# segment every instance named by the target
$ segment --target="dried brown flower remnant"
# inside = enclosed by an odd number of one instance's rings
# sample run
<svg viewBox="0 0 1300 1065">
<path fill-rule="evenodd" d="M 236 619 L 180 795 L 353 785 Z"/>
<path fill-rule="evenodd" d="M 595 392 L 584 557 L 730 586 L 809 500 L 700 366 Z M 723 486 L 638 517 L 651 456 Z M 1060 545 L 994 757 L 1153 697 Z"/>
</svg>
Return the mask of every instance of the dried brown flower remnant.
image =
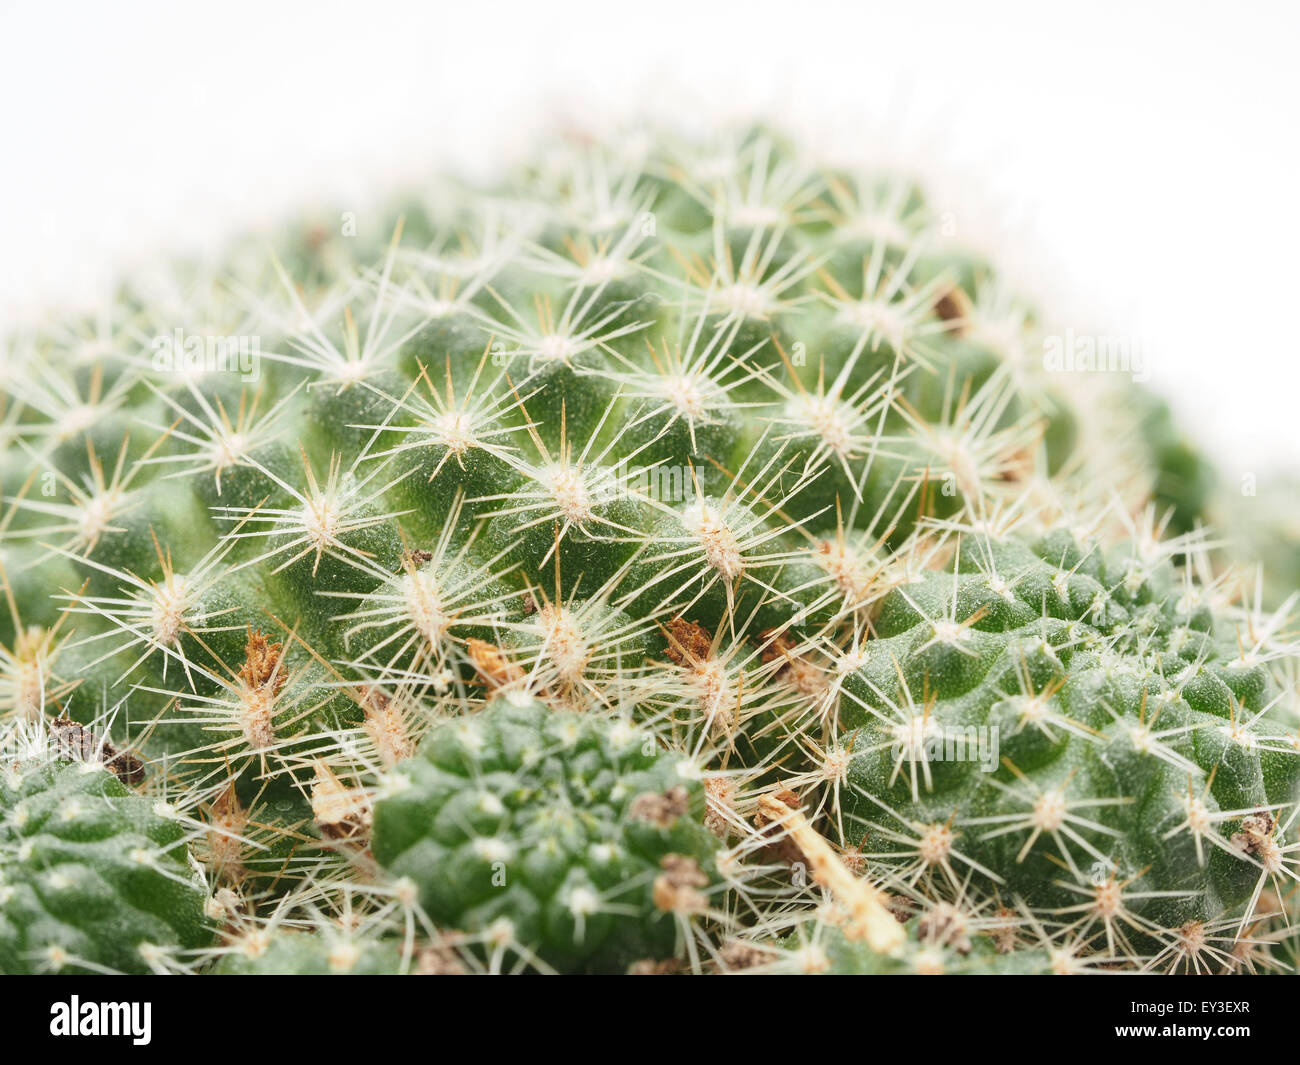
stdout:
<svg viewBox="0 0 1300 1065">
<path fill-rule="evenodd" d="M 245 662 L 238 674 L 249 689 L 261 689 L 270 682 L 272 686 L 272 695 L 278 694 L 285 684 L 285 678 L 278 668 L 282 657 L 282 645 L 268 640 L 263 632 L 249 629 L 245 652 Z"/>
<path fill-rule="evenodd" d="M 51 723 L 49 729 L 50 740 L 57 756 L 83 761 L 102 762 L 103 744 L 108 741 L 101 740 L 95 732 L 63 715 Z"/>
<path fill-rule="evenodd" d="M 689 808 L 689 794 L 683 786 L 676 786 L 663 793 L 644 793 L 635 797 L 629 807 L 629 816 L 634 819 L 643 821 L 661 828 L 667 828 L 678 818 L 687 813 Z"/>
<path fill-rule="evenodd" d="M 882 900 L 889 911 L 900 923 L 904 924 L 916 916 L 917 910 L 916 904 L 906 896 L 899 894 L 882 893 Z"/>
<path fill-rule="evenodd" d="M 281 644 L 270 642 L 262 632 L 249 629 L 245 652 L 245 661 L 238 674 L 242 688 L 238 719 L 241 730 L 250 746 L 257 750 L 264 750 L 275 745 L 276 699 L 288 679 L 281 667 L 283 649 Z"/>
<path fill-rule="evenodd" d="M 1266 848 L 1277 822 L 1270 810 L 1260 810 L 1243 818 L 1239 831 L 1231 836 L 1230 842 L 1241 851 L 1251 855 L 1260 855 Z"/>
<path fill-rule="evenodd" d="M 964 319 L 969 314 L 971 307 L 970 299 L 959 286 L 954 286 L 938 298 L 934 305 L 934 311 L 938 318 L 946 322 L 956 322 L 955 326 L 950 327 L 955 334 L 961 335 L 964 330 Z"/>
<path fill-rule="evenodd" d="M 759 655 L 764 664 L 781 659 L 785 664 L 775 673 L 775 679 L 790 685 L 805 695 L 818 695 L 826 688 L 826 675 L 807 659 L 794 653 L 794 646 L 787 636 L 774 634 L 774 630 L 767 630 L 759 634 L 759 640 L 766 643 Z"/>
<path fill-rule="evenodd" d="M 712 641 L 705 629 L 696 622 L 689 622 L 678 616 L 668 623 L 669 646 L 666 652 L 669 659 L 676 665 L 688 665 L 706 660 L 711 653 Z"/>
<path fill-rule="evenodd" d="M 777 633 L 772 629 L 768 629 L 759 633 L 759 640 L 766 644 L 760 654 L 761 661 L 767 663 L 779 659 L 789 659 L 794 646 L 787 637 Z"/>
<path fill-rule="evenodd" d="M 765 813 L 762 803 L 753 819 L 755 827 L 760 830 L 760 834 L 767 842 L 767 852 L 773 860 L 789 865 L 803 862 L 804 855 L 788 834 Z M 797 809 L 802 805 L 797 795 L 789 789 L 783 789 L 774 796 L 782 805 Z"/>
<path fill-rule="evenodd" d="M 370 801 L 361 789 L 348 787 L 321 761 L 315 767 L 315 775 L 311 788 L 310 798 L 313 815 L 323 837 L 336 841 L 364 840 L 367 835 L 371 819 Z"/>
<path fill-rule="evenodd" d="M 525 676 L 523 670 L 513 662 L 497 646 L 476 638 L 468 638 L 467 643 L 467 650 L 476 670 L 489 690 L 495 690 L 517 682 Z"/>
<path fill-rule="evenodd" d="M 116 753 L 105 761 L 105 767 L 116 776 L 125 785 L 134 787 L 143 783 L 146 775 L 144 762 L 140 757 L 130 750 L 124 750 Z"/>
<path fill-rule="evenodd" d="M 733 940 L 723 944 L 718 953 L 718 959 L 725 971 L 740 971 L 757 967 L 770 962 L 776 958 L 776 954 L 757 945 L 739 940 Z"/>
<path fill-rule="evenodd" d="M 66 716 L 61 716 L 50 724 L 50 740 L 58 755 L 89 762 L 97 762 L 128 786 L 138 785 L 144 780 L 145 774 L 144 762 L 131 750 L 118 751 L 106 737 L 101 737 L 91 729 L 76 722 Z"/>
<path fill-rule="evenodd" d="M 665 871 L 654 880 L 652 897 L 655 905 L 662 912 L 697 913 L 707 911 L 707 899 L 700 890 L 708 885 L 709 879 L 694 859 L 680 854 L 666 854 L 660 860 L 660 867 Z"/>
</svg>

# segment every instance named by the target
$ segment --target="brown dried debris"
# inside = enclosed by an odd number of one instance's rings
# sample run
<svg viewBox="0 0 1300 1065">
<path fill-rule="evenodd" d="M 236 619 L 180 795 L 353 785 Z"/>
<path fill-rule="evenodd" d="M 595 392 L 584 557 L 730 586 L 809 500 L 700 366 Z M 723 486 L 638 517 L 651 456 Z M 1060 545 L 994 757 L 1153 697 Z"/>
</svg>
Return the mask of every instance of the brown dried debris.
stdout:
<svg viewBox="0 0 1300 1065">
<path fill-rule="evenodd" d="M 754 968 L 769 963 L 777 957 L 775 953 L 755 944 L 737 940 L 732 940 L 722 945 L 718 952 L 718 960 L 725 971 L 733 972 Z"/>
<path fill-rule="evenodd" d="M 279 668 L 283 653 L 283 645 L 269 641 L 263 632 L 249 628 L 245 652 L 245 661 L 239 672 L 239 677 L 250 690 L 262 689 L 270 683 L 272 696 L 278 695 L 287 679 Z"/>
<path fill-rule="evenodd" d="M 698 913 L 706 911 L 708 907 L 707 899 L 699 889 L 709 886 L 709 879 L 695 859 L 680 854 L 670 853 L 660 859 L 660 866 L 664 871 L 653 882 L 652 896 L 655 906 L 663 912 Z"/>
<path fill-rule="evenodd" d="M 782 658 L 788 662 L 792 657 L 793 645 L 786 635 L 779 634 L 773 629 L 769 629 L 759 632 L 758 639 L 764 646 L 760 653 L 760 659 L 765 664 Z"/>
<path fill-rule="evenodd" d="M 788 865 L 802 864 L 804 860 L 803 853 L 788 834 L 766 814 L 761 805 L 754 817 L 754 824 L 766 842 L 765 855 L 772 860 Z M 787 788 L 776 793 L 774 797 L 783 805 L 797 810 L 802 804 L 798 796 L 791 790 Z"/>
<path fill-rule="evenodd" d="M 905 924 L 917 915 L 918 905 L 906 896 L 900 894 L 882 893 L 882 899 L 885 906 L 900 924 Z"/>
<path fill-rule="evenodd" d="M 145 762 L 131 750 L 123 750 L 114 754 L 104 762 L 105 767 L 116 776 L 125 785 L 135 787 L 141 785 L 145 779 Z"/>
<path fill-rule="evenodd" d="M 1266 843 L 1270 840 L 1277 821 L 1270 810 L 1259 810 L 1243 818 L 1240 829 L 1230 837 L 1230 841 L 1233 846 L 1249 855 L 1259 855 L 1265 848 Z"/>
<path fill-rule="evenodd" d="M 676 665 L 689 665 L 705 661 L 710 655 L 712 647 L 712 640 L 707 631 L 696 622 L 689 622 L 679 616 L 671 620 L 668 624 L 669 646 L 666 652 L 668 658 Z"/>
<path fill-rule="evenodd" d="M 87 762 L 97 762 L 128 786 L 136 786 L 143 782 L 145 775 L 145 764 L 139 756 L 130 750 L 118 751 L 107 737 L 101 737 L 91 729 L 63 715 L 51 722 L 49 729 L 51 745 L 55 747 L 59 755 Z"/>
<path fill-rule="evenodd" d="M 311 787 L 310 800 L 315 821 L 325 839 L 338 842 L 364 842 L 368 837 L 372 814 L 368 798 L 362 789 L 348 787 L 321 761 L 315 766 L 315 776 Z"/>
<path fill-rule="evenodd" d="M 629 805 L 628 814 L 632 819 L 642 821 L 660 828 L 668 828 L 680 817 L 689 811 L 689 794 L 685 787 L 678 785 L 662 793 L 644 793 L 635 797 Z"/>
<path fill-rule="evenodd" d="M 803 695 L 817 695 L 826 688 L 826 679 L 824 673 L 808 660 L 795 654 L 793 642 L 786 636 L 769 629 L 760 633 L 758 639 L 763 645 L 759 658 L 764 664 L 777 660 L 783 660 L 785 664 L 774 673 L 774 679 L 797 689 Z"/>
<path fill-rule="evenodd" d="M 957 286 L 953 286 L 944 293 L 934 304 L 934 311 L 937 317 L 946 322 L 955 322 L 959 323 L 951 329 L 957 335 L 961 335 L 964 323 L 958 320 L 964 319 L 970 310 L 970 301 L 964 290 Z"/>
<path fill-rule="evenodd" d="M 495 690 L 523 680 L 524 671 L 506 656 L 500 648 L 483 640 L 471 637 L 467 641 L 467 651 L 476 670 L 489 690 Z"/>
</svg>

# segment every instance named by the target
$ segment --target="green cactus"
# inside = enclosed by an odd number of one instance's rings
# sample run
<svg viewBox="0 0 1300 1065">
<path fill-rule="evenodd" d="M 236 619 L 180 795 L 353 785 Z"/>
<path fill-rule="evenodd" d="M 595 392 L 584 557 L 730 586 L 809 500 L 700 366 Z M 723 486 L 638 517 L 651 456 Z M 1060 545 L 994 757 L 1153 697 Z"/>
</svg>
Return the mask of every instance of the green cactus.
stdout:
<svg viewBox="0 0 1300 1065">
<path fill-rule="evenodd" d="M 1134 388 L 1125 397 L 1126 405 L 1132 408 L 1131 416 L 1137 421 L 1142 440 L 1149 453 L 1149 460 L 1155 472 L 1153 494 L 1161 510 L 1168 514 L 1168 530 L 1174 534 L 1186 533 L 1208 521 L 1218 479 L 1217 472 L 1201 450 L 1180 428 L 1169 406 L 1151 391 Z"/>
<path fill-rule="evenodd" d="M 748 128 L 703 145 L 668 136 L 560 146 L 491 189 L 437 183 L 420 199 L 363 217 L 355 237 L 314 218 L 286 234 L 271 257 L 239 244 L 220 269 L 180 265 L 165 292 L 127 281 L 105 315 L 11 338 L 2 366 L 0 713 L 38 735 L 64 713 L 139 753 L 149 771 L 117 787 L 132 804 L 164 802 L 182 827 L 162 842 L 203 869 L 211 946 L 176 897 L 173 934 L 140 936 L 215 972 L 808 970 L 1083 971 L 1101 968 L 1249 969 L 1294 919 L 1296 783 L 1295 650 L 1287 621 L 1242 604 L 1230 574 L 1215 572 L 1199 530 L 1201 475 L 1173 484 L 1172 427 L 1061 377 L 1033 354 L 1045 328 L 986 260 L 946 238 L 915 182 L 819 165 L 783 136 Z M 988 766 L 914 756 L 953 730 L 997 730 L 1001 748 Z M 1117 886 L 1122 907 L 1103 928 L 1087 911 L 1096 875 Z M 1025 812 L 1025 796 L 1064 788 L 1060 823 Z M 29 944 L 38 918 L 24 908 L 8 933 Z M 937 824 L 949 849 L 914 837 Z"/>
<path fill-rule="evenodd" d="M 1245 922 L 1263 886 L 1281 891 L 1297 869 L 1294 848 L 1278 830 L 1277 811 L 1290 812 L 1300 791 L 1300 734 L 1281 712 L 1282 695 L 1267 668 L 1274 641 L 1263 631 L 1252 645 L 1241 626 L 1179 580 L 1168 561 L 1125 546 L 1106 553 L 1057 533 L 1034 545 L 969 535 L 951 575 L 936 574 L 886 597 L 857 669 L 844 675 L 841 723 L 860 725 L 840 741 L 852 754 L 845 772 L 844 830 L 866 853 L 910 878 L 934 877 L 968 890 L 1006 893 L 1060 917 L 1073 932 L 1103 934 L 1109 950 L 1136 956 L 1159 952 L 1164 940 L 1227 918 Z"/>
<path fill-rule="evenodd" d="M 404 971 L 401 945 L 390 941 L 374 942 L 343 935 L 329 937 L 322 934 L 283 931 L 260 937 L 248 937 L 244 942 L 225 953 L 213 972 L 223 975 L 401 975 Z"/>
<path fill-rule="evenodd" d="M 187 952 L 207 946 L 212 935 L 205 922 L 203 883 L 187 860 L 186 833 L 172 809 L 131 792 L 119 776 L 130 776 L 130 763 L 78 725 L 62 720 L 47 733 L 11 732 L 0 753 L 0 971 L 11 974 L 48 972 L 137 973 L 178 971 L 188 966 Z"/>
<path fill-rule="evenodd" d="M 930 922 L 918 919 L 909 924 L 907 947 L 893 955 L 878 952 L 849 937 L 834 925 L 815 922 L 788 935 L 778 944 L 752 945 L 734 944 L 727 957 L 742 971 L 789 975 L 1040 975 L 1069 970 L 1062 957 L 1044 948 L 1000 949 L 996 931 L 980 934 L 961 926 L 960 920 L 944 922 L 953 915 L 942 914 Z"/>
<path fill-rule="evenodd" d="M 499 921 L 509 924 L 511 936 L 548 965 L 567 968 L 587 966 L 624 968 L 638 959 L 673 956 L 691 914 L 709 910 L 709 888 L 721 886 L 713 866 L 716 840 L 703 826 L 704 794 L 699 769 L 687 759 L 660 751 L 653 736 L 624 721 L 553 710 L 536 700 L 506 697 L 493 702 L 469 720 L 441 725 L 426 738 L 418 756 L 395 767 L 375 811 L 372 846 L 375 858 L 394 875 L 416 882 L 425 911 L 441 925 L 478 933 Z"/>
</svg>

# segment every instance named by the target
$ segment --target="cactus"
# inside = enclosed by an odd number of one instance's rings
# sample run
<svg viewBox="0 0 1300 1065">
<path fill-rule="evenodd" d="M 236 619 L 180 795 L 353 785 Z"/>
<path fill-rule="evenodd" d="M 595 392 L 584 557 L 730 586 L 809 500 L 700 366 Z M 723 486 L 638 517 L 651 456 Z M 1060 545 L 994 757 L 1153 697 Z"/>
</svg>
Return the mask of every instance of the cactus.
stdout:
<svg viewBox="0 0 1300 1065">
<path fill-rule="evenodd" d="M 383 940 L 371 941 L 341 934 L 333 937 L 305 932 L 278 931 L 260 936 L 247 936 L 226 951 L 213 972 L 222 975 L 399 975 L 403 972 L 401 944 Z"/>
<path fill-rule="evenodd" d="M 373 855 L 389 873 L 417 883 L 425 913 L 444 926 L 479 932 L 499 921 L 540 960 L 554 967 L 623 967 L 642 958 L 672 956 L 692 914 L 709 912 L 709 885 L 722 886 L 713 867 L 716 840 L 703 826 L 704 794 L 699 769 L 690 761 L 663 753 L 653 738 L 628 722 L 550 708 L 526 697 L 500 698 L 466 721 L 443 724 L 427 737 L 419 755 L 395 768 L 385 797 L 376 804 L 372 840 Z"/>
<path fill-rule="evenodd" d="M 853 753 L 846 767 L 843 814 L 850 837 L 861 833 L 861 849 L 907 876 L 945 878 L 949 888 L 1011 894 L 1060 916 L 1074 932 L 1103 934 L 1109 951 L 1133 956 L 1159 954 L 1167 938 L 1251 913 L 1262 888 L 1284 890 L 1297 860 L 1278 832 L 1277 811 L 1290 811 L 1300 783 L 1300 736 L 1278 711 L 1282 696 L 1265 665 L 1274 649 L 1267 630 L 1245 645 L 1211 602 L 1183 592 L 1167 560 L 1122 547 L 1107 555 L 1058 534 L 1030 547 L 979 535 L 966 537 L 951 576 L 935 574 L 886 598 L 859 667 L 845 676 L 841 723 L 861 725 L 841 741 Z"/>
<path fill-rule="evenodd" d="M 239 243 L 220 269 L 182 263 L 166 283 L 126 282 L 103 314 L 10 338 L 2 367 L 0 710 L 28 738 L 83 727 L 134 759 L 124 780 L 93 764 L 25 769 L 7 791 L 4 831 L 20 835 L 9 792 L 121 799 L 112 841 L 84 865 L 112 883 L 135 852 L 151 854 L 148 920 L 104 944 L 72 918 L 51 944 L 26 887 L 8 895 L 0 964 L 23 971 L 51 945 L 86 966 L 295 973 L 564 971 L 1027 972 L 1284 968 L 1294 916 L 1297 743 L 1289 620 L 1243 602 L 1234 573 L 1212 568 L 1195 486 L 1170 481 L 1172 428 L 1061 379 L 1031 355 L 1043 325 L 986 260 L 944 238 L 916 182 L 818 164 L 777 133 L 748 128 L 703 145 L 664 135 L 558 146 L 491 189 L 444 183 L 342 235 L 315 219 L 286 233 L 271 256 Z M 959 734 L 998 739 L 985 761 L 933 758 L 937 742 Z"/>
<path fill-rule="evenodd" d="M 190 953 L 207 945 L 211 935 L 203 917 L 204 884 L 186 860 L 186 831 L 166 804 L 132 794 L 127 785 L 140 769 L 138 761 L 77 724 L 61 718 L 46 731 L 10 730 L 0 754 L 0 970 L 10 974 L 48 972 L 135 973 L 183 971 Z"/>
</svg>

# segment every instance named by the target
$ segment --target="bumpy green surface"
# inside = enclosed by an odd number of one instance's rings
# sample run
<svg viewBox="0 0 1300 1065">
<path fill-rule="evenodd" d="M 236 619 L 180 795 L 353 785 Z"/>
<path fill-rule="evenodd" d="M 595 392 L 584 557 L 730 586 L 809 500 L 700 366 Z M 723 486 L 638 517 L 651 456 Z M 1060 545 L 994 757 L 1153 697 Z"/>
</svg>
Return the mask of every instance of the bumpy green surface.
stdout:
<svg viewBox="0 0 1300 1065">
<path fill-rule="evenodd" d="M 1013 893 L 1034 906 L 1066 911 L 1093 901 L 1099 886 L 1113 880 L 1123 888 L 1127 908 L 1165 929 L 1214 918 L 1248 898 L 1267 860 L 1251 861 L 1230 844 L 1216 848 L 1207 835 L 1228 842 L 1251 813 L 1293 806 L 1300 794 L 1300 734 L 1272 714 L 1280 695 L 1259 655 L 1190 588 L 1177 581 L 1168 562 L 1152 567 L 1122 548 L 1105 554 L 1059 534 L 1032 545 L 968 537 L 957 574 L 932 574 L 885 599 L 876 625 L 880 638 L 867 644 L 864 665 L 846 680 L 845 718 L 861 727 L 843 740 L 855 753 L 849 771 L 846 834 L 862 836 L 863 850 L 897 858 L 937 825 L 952 826 L 950 865 L 982 889 Z M 1200 837 L 1188 826 L 1193 804 L 1211 824 Z M 974 743 L 998 742 L 982 765 Z M 1278 832 L 1273 841 L 1280 849 L 1290 838 Z"/>
<path fill-rule="evenodd" d="M 348 939 L 338 934 L 332 937 L 320 934 L 280 931 L 271 934 L 267 942 L 258 944 L 257 950 L 249 952 L 238 949 L 224 955 L 214 971 L 219 975 L 397 975 L 403 972 L 400 944 Z"/>
<path fill-rule="evenodd" d="M 0 609 L 0 715 L 32 724 L 64 712 L 151 758 L 150 783 L 184 811 L 228 938 L 288 917 L 295 930 L 347 914 L 377 921 L 374 938 L 432 936 L 428 923 L 470 936 L 482 964 L 609 970 L 673 956 L 701 969 L 725 935 L 796 929 L 823 900 L 796 883 L 754 823 L 759 792 L 790 786 L 823 836 L 870 853 L 868 872 L 930 903 L 984 904 L 991 893 L 1023 896 L 1051 937 L 1072 935 L 1069 908 L 1099 862 L 1132 892 L 1177 891 L 1135 903 L 1163 927 L 1241 908 L 1259 869 L 1229 850 L 1246 814 L 1270 804 L 1293 833 L 1296 723 L 1271 703 L 1296 659 L 1281 622 L 1261 644 L 1190 542 L 1142 554 L 1188 561 L 1188 573 L 1082 550 L 1059 530 L 1084 527 L 1113 542 L 1117 528 L 1192 528 L 1204 511 L 1205 469 L 1157 403 L 1112 401 L 1040 357 L 1045 328 L 990 263 L 957 245 L 913 182 L 821 164 L 769 130 L 744 128 L 702 145 L 668 136 L 562 145 L 488 189 L 438 183 L 399 209 L 296 227 L 269 257 L 241 244 L 219 268 L 181 266 L 167 284 L 125 283 L 103 314 L 15 337 L 0 356 L 0 577 L 14 609 Z M 887 746 L 919 715 L 939 728 L 998 726 L 1005 766 L 896 763 Z M 1060 786 L 1088 820 L 1065 845 L 1006 826 L 1032 790 Z M 954 871 L 916 870 L 897 835 L 952 818 Z M 320 967 L 313 940 L 276 941 L 263 956 L 222 950 L 223 966 Z M 710 913 L 663 913 L 654 900 L 670 854 L 701 863 L 701 886 L 678 866 L 674 898 L 708 897 Z M 1215 821 L 1202 856 L 1176 822 L 1189 786 Z M 631 813 L 639 798 L 682 789 L 685 809 L 661 827 Z M 678 773 L 686 763 L 714 773 L 706 836 L 701 782 Z M 198 342 L 199 362 L 163 358 L 173 337 Z M 23 910 L 10 935 L 39 938 L 40 913 Z M 1132 723 L 1143 720 L 1159 741 L 1136 750 Z M 1025 718 L 1018 701 L 1033 697 L 1049 712 Z M 936 571 L 959 549 L 959 581 Z"/>
<path fill-rule="evenodd" d="M 414 880 L 428 914 L 450 927 L 478 933 L 502 919 L 513 926 L 513 937 L 551 965 L 615 970 L 637 960 L 673 955 L 679 930 L 673 916 L 656 906 L 654 884 L 666 856 L 678 855 L 696 862 L 704 876 L 712 878 L 715 839 L 702 827 L 703 795 L 697 772 L 682 757 L 659 750 L 651 737 L 627 723 L 550 710 L 535 701 L 499 699 L 470 719 L 445 724 L 427 738 L 419 755 L 396 768 L 395 793 L 377 804 L 373 842 L 374 856 L 394 875 Z M 642 809 L 661 796 L 681 807 L 661 817 Z"/>
<path fill-rule="evenodd" d="M 824 925 L 793 935 L 775 962 L 767 963 L 770 971 L 783 974 L 846 976 L 867 975 L 1040 975 L 1051 972 L 1051 957 L 1041 948 L 1023 948 L 1004 953 L 1000 952 L 991 937 L 975 935 L 961 942 L 958 949 L 948 942 L 925 942 L 917 921 L 908 925 L 911 938 L 906 948 L 895 957 L 874 952 L 864 944 L 848 938 L 837 928 Z"/>
<path fill-rule="evenodd" d="M 772 579 L 780 552 L 804 546 L 788 524 L 827 534 L 841 522 L 898 543 L 920 513 L 949 513 L 1015 482 L 1021 469 L 1057 470 L 1072 453 L 1072 414 L 1059 381 L 1025 358 L 1017 316 L 990 298 L 999 282 L 988 264 L 939 245 L 919 189 L 806 165 L 781 141 L 757 131 L 728 145 L 729 174 L 716 184 L 690 179 L 691 158 L 667 144 L 635 166 L 612 206 L 586 200 L 601 169 L 580 161 L 572 174 L 525 174 L 502 191 L 525 215 L 494 253 L 441 254 L 449 238 L 493 213 L 471 193 L 448 202 L 467 216 L 450 225 L 428 207 L 412 208 L 391 260 L 383 243 L 396 220 L 371 218 L 367 240 L 306 243 L 281 277 L 256 273 L 225 285 L 198 276 L 175 315 L 128 288 L 119 313 L 129 323 L 108 349 L 66 358 L 51 340 L 14 352 L 8 433 L 37 451 L 8 448 L 0 478 L 7 495 L 25 494 L 6 519 L 0 553 L 28 623 L 50 624 L 76 588 L 80 639 L 102 637 L 77 655 L 87 684 L 73 710 L 86 719 L 121 696 L 121 678 L 138 685 L 136 719 L 167 707 L 169 693 L 217 697 L 249 625 L 278 634 L 277 617 L 326 657 L 383 672 L 453 658 L 451 641 L 475 632 L 467 619 L 432 637 L 372 615 L 408 548 L 432 548 L 451 513 L 460 514 L 447 554 L 458 559 L 475 518 L 487 525 L 460 565 L 435 565 L 429 574 L 454 614 L 516 620 L 525 577 L 555 595 L 553 557 L 559 555 L 561 595 L 586 597 L 642 548 L 612 593 L 646 609 L 691 601 L 705 625 L 719 622 L 736 567 L 712 564 L 700 541 L 697 489 L 741 536 L 738 554 L 755 578 Z M 256 374 L 163 368 L 141 339 L 176 331 L 195 339 L 257 336 Z M 202 739 L 192 702 L 153 735 L 154 749 L 185 750 Z M 497 583 L 471 579 L 499 551 L 520 567 Z M 159 624 L 156 607 L 169 570 L 181 578 L 166 596 L 182 625 Z M 744 187 L 773 181 L 773 202 L 750 203 Z M 758 590 L 744 581 L 733 591 L 752 606 Z"/>
<path fill-rule="evenodd" d="M 173 820 L 159 816 L 152 801 L 133 794 L 112 774 L 92 763 L 14 760 L 0 767 L 0 973 L 19 974 L 57 971 L 146 973 L 183 960 L 182 951 L 206 945 L 212 936 L 203 919 L 203 891 L 186 859 L 182 830 Z"/>
</svg>

